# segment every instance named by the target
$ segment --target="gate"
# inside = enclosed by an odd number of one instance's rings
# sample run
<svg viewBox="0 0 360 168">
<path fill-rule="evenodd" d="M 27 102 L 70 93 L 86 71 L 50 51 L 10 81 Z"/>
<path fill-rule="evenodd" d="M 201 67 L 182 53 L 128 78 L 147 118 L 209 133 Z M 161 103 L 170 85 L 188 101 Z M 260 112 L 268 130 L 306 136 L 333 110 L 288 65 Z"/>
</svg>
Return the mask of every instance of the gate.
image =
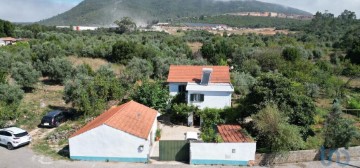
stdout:
<svg viewBox="0 0 360 168">
<path fill-rule="evenodd" d="M 189 162 L 190 148 L 189 142 L 185 140 L 160 140 L 159 143 L 159 157 L 160 161 L 184 161 Z"/>
</svg>

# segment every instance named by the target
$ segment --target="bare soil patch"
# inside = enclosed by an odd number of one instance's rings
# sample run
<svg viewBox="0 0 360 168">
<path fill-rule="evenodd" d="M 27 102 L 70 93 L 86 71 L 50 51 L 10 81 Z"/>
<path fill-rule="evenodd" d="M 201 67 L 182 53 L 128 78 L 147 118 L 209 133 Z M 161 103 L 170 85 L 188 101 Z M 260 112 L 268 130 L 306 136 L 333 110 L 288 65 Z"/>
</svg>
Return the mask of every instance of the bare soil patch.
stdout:
<svg viewBox="0 0 360 168">
<path fill-rule="evenodd" d="M 188 45 L 191 49 L 193 54 L 194 53 L 195 53 L 199 51 L 203 45 L 203 43 L 198 42 L 194 42 L 190 43 L 189 41 Z"/>
<path fill-rule="evenodd" d="M 124 69 L 123 66 L 111 63 L 106 60 L 98 58 L 90 58 L 82 57 L 70 56 L 66 58 L 74 65 L 74 67 L 84 64 L 88 64 L 92 69 L 96 71 L 97 70 L 102 66 L 105 66 L 110 64 L 112 68 L 113 69 L 115 74 L 119 75 L 122 70 Z"/>
</svg>

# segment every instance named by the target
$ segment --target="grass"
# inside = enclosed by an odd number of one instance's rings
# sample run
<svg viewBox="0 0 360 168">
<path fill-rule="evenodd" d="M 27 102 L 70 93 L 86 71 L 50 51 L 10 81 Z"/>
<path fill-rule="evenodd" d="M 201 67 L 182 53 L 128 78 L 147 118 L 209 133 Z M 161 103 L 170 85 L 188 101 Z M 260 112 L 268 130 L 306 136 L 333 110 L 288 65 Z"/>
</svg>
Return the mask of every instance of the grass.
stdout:
<svg viewBox="0 0 360 168">
<path fill-rule="evenodd" d="M 32 149 L 37 153 L 40 154 L 48 156 L 54 159 L 63 160 L 69 160 L 69 157 L 61 155 L 59 151 L 54 150 L 45 140 L 42 140 L 35 144 Z"/>
<path fill-rule="evenodd" d="M 104 59 L 96 58 L 90 58 L 82 57 L 70 56 L 66 58 L 73 63 L 74 67 L 84 64 L 88 64 L 94 71 L 98 70 L 101 66 L 105 66 L 110 64 L 113 70 L 116 75 L 119 75 L 124 68 L 122 65 L 116 64 L 111 63 Z"/>
<path fill-rule="evenodd" d="M 55 85 L 46 85 L 42 83 L 38 83 L 32 93 L 26 93 L 18 109 L 21 113 L 20 117 L 18 118 L 17 125 L 30 130 L 35 129 L 40 122 L 43 115 L 52 109 L 49 107 L 68 107 L 62 98 L 63 96 L 63 86 Z"/>
</svg>

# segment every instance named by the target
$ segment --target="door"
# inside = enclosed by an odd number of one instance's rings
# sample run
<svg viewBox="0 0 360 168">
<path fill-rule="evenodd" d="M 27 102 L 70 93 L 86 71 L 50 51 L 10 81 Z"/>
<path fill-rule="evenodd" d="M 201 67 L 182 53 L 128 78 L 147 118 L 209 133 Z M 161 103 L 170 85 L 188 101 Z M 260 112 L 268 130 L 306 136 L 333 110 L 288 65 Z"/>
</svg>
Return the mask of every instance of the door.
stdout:
<svg viewBox="0 0 360 168">
<path fill-rule="evenodd" d="M 189 142 L 185 140 L 160 140 L 159 143 L 159 155 L 160 161 L 180 161 L 189 162 L 190 148 Z"/>
<path fill-rule="evenodd" d="M 3 141 L 4 138 L 4 131 L 0 131 L 0 144 L 4 144 L 4 141 L 3 143 L 4 140 Z"/>
<path fill-rule="evenodd" d="M 12 134 L 6 131 L 2 131 L 1 136 L 0 134 L 1 144 L 3 144 L 5 145 L 9 142 L 11 142 Z"/>
</svg>

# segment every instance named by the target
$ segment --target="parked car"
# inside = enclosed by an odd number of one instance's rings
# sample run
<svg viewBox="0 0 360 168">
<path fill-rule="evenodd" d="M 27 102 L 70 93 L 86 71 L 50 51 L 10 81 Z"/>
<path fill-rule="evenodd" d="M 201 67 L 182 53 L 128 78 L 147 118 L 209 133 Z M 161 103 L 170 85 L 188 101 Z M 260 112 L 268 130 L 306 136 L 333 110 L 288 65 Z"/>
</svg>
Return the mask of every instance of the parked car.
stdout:
<svg viewBox="0 0 360 168">
<path fill-rule="evenodd" d="M 12 127 L 8 128 L 0 129 L 0 144 L 8 146 L 7 147 L 7 149 L 11 150 L 17 147 L 29 144 L 31 141 L 31 137 L 28 133 L 28 132 L 20 128 L 15 127 Z"/>
<path fill-rule="evenodd" d="M 59 110 L 53 110 L 55 111 L 51 111 L 44 116 L 41 121 L 41 126 L 52 127 L 58 127 L 61 123 L 65 121 L 65 116 L 63 111 Z"/>
<path fill-rule="evenodd" d="M 185 140 L 191 141 L 195 141 L 199 140 L 198 136 L 199 138 L 199 133 L 195 132 L 186 132 L 185 135 Z"/>
</svg>

